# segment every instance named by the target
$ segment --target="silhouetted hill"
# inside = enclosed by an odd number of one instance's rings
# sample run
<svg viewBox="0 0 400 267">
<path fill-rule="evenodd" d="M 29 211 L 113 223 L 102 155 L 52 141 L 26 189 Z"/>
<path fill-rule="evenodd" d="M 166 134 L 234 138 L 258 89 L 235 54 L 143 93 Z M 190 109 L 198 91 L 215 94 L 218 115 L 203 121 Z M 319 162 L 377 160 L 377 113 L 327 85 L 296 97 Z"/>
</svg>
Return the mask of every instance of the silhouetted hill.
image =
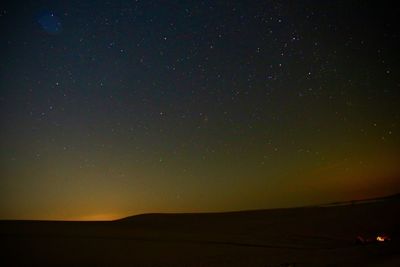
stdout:
<svg viewBox="0 0 400 267">
<path fill-rule="evenodd" d="M 262 216 L 271 213 L 288 212 L 303 211 L 307 209 L 314 208 L 328 207 L 339 206 L 356 205 L 365 204 L 384 201 L 400 201 L 400 193 L 396 194 L 385 196 L 373 198 L 352 200 L 349 201 L 333 202 L 319 205 L 289 208 L 262 209 L 256 210 L 242 210 L 238 211 L 216 212 L 189 213 L 150 213 L 128 216 L 114 221 L 127 221 L 134 220 L 138 221 L 146 219 L 152 220 L 160 217 L 169 218 L 172 216 L 177 216 L 183 219 L 190 217 L 201 216 L 205 218 L 225 216 L 245 215 L 250 216 Z"/>
<path fill-rule="evenodd" d="M 146 214 L 128 217 L 117 221 L 101 222 L 26 221 L 0 221 L 0 236 L 3 247 L 3 255 L 0 259 L 0 266 L 40 265 L 52 265 L 79 266 L 84 265 L 125 266 L 400 266 L 400 255 L 398 229 L 400 222 L 400 198 L 398 194 L 393 196 L 376 199 L 377 201 L 359 201 L 352 205 L 319 206 L 295 208 L 215 213 L 159 214 Z M 372 240 L 382 233 L 392 236 L 392 242 L 382 244 L 374 243 L 358 246 L 355 241 L 358 234 Z"/>
</svg>

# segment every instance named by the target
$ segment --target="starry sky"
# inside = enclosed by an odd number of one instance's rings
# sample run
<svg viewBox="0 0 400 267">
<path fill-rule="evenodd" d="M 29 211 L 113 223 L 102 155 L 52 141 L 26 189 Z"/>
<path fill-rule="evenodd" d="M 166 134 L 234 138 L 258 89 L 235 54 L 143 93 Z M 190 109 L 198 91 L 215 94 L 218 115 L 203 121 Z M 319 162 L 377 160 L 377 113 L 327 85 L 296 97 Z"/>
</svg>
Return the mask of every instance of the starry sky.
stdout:
<svg viewBox="0 0 400 267">
<path fill-rule="evenodd" d="M 0 147 L 0 219 L 54 219 L 77 220 L 110 219 L 147 212 L 198 212 L 289 207 L 379 196 L 400 192 L 400 115 L 399 30 L 395 20 L 400 11 L 385 1 L 163 1 L 159 0 L 115 1 L 7 1 L 0 3 Z"/>
</svg>

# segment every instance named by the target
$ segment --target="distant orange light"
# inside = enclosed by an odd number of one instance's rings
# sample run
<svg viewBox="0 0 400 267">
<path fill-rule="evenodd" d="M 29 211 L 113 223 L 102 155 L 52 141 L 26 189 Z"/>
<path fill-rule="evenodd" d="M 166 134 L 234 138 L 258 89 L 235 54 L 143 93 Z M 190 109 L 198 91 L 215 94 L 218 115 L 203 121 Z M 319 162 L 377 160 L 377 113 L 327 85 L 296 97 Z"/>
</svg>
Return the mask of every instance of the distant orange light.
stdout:
<svg viewBox="0 0 400 267">
<path fill-rule="evenodd" d="M 390 241 L 390 238 L 388 236 L 384 235 L 379 235 L 376 237 L 376 241 L 381 242 L 385 242 Z"/>
</svg>

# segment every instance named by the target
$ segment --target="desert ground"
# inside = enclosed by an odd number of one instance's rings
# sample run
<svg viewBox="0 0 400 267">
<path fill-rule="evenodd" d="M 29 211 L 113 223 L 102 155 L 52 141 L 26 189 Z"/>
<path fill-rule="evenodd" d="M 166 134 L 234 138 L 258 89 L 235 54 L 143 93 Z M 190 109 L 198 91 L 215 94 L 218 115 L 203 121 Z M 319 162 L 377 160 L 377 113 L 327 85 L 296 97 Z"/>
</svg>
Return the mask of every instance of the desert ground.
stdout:
<svg viewBox="0 0 400 267">
<path fill-rule="evenodd" d="M 28 221 L 0 221 L 0 232 L 2 247 L 0 266 L 18 266 L 22 265 L 39 266 L 57 265 L 70 266 L 265 266 L 400 266 L 400 246 L 398 241 L 400 221 L 400 197 L 395 196 L 374 201 L 345 203 L 340 205 L 332 205 L 297 208 L 215 213 L 179 214 L 145 214 L 107 222 Z M 370 242 L 363 244 L 355 244 L 356 236 L 374 239 L 380 234 L 391 235 L 391 242 Z"/>
</svg>

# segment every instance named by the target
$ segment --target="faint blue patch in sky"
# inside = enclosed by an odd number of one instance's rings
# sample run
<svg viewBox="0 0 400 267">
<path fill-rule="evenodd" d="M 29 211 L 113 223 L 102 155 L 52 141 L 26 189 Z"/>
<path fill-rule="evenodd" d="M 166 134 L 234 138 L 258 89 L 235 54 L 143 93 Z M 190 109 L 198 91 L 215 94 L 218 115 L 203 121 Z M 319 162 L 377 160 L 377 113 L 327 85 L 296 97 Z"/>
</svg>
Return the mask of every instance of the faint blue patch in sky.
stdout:
<svg viewBox="0 0 400 267">
<path fill-rule="evenodd" d="M 50 34 L 56 34 L 60 33 L 62 29 L 62 25 L 60 20 L 54 13 L 49 11 L 39 13 L 37 21 L 41 26 L 43 30 Z"/>
</svg>

